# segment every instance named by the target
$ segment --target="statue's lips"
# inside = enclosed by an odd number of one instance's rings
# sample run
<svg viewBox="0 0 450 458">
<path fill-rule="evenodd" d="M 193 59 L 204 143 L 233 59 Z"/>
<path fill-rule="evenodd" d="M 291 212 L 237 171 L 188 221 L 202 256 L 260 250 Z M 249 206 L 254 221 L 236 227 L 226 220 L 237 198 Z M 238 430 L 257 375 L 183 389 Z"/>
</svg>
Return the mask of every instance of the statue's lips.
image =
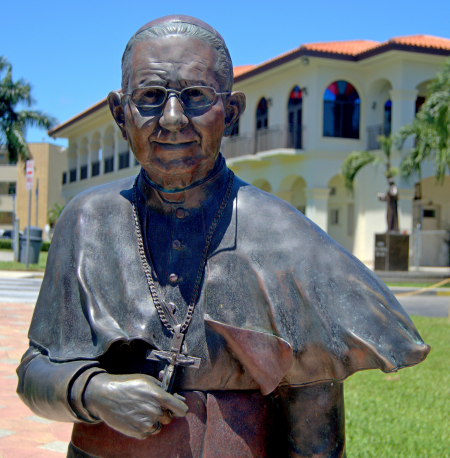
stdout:
<svg viewBox="0 0 450 458">
<path fill-rule="evenodd" d="M 157 141 L 153 142 L 159 147 L 166 150 L 173 151 L 180 151 L 188 149 L 198 143 L 195 141 L 184 142 L 178 143 L 171 143 L 155 142 Z"/>
</svg>

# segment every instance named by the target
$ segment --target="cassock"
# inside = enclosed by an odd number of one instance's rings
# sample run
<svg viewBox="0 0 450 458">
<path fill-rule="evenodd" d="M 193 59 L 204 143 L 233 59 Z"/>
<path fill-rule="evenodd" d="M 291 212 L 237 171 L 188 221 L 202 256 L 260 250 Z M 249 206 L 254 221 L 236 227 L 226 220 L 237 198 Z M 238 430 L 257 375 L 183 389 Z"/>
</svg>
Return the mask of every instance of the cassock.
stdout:
<svg viewBox="0 0 450 458">
<path fill-rule="evenodd" d="M 387 373 L 421 362 L 429 352 L 411 320 L 384 284 L 372 272 L 291 205 L 234 177 L 230 198 L 212 239 L 193 316 L 186 334 L 186 353 L 202 360 L 199 368 L 178 368 L 173 389 L 185 397 L 190 410 L 185 418 L 176 418 L 158 434 L 143 440 L 127 437 L 92 417 L 83 405 L 83 392 L 90 379 L 101 371 L 117 374 L 145 373 L 156 378 L 166 364 L 146 359 L 148 350 L 169 350 L 172 336 L 162 324 L 151 297 L 139 252 L 132 203 L 134 177 L 89 189 L 71 200 L 59 219 L 51 245 L 46 271 L 29 332 L 30 346 L 19 368 L 19 396 L 36 414 L 59 421 L 74 422 L 70 457 L 141 458 L 200 458 L 305 456 L 313 452 L 335 457 L 344 456 L 343 438 L 336 438 L 330 424 L 343 435 L 342 380 L 359 370 L 378 368 Z M 137 206 L 147 258 L 152 265 L 152 275 L 159 296 L 182 322 L 190 300 L 208 230 L 220 206 L 231 173 L 221 155 L 212 173 L 205 180 L 178 193 L 166 193 L 151 182 L 142 169 L 137 179 Z M 337 449 L 326 452 L 326 439 L 305 453 L 294 435 L 308 434 L 311 425 Z"/>
</svg>

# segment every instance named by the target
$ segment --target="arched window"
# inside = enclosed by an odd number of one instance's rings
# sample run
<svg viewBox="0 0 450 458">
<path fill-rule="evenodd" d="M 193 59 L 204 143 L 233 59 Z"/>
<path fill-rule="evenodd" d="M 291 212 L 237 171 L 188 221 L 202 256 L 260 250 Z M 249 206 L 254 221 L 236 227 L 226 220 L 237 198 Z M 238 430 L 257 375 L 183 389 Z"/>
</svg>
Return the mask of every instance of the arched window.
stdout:
<svg viewBox="0 0 450 458">
<path fill-rule="evenodd" d="M 387 100 L 385 103 L 384 108 L 384 116 L 383 133 L 386 137 L 390 135 L 391 133 L 391 126 L 392 120 L 391 122 L 392 108 L 392 104 L 391 100 Z"/>
<path fill-rule="evenodd" d="M 288 147 L 300 149 L 302 148 L 302 92 L 299 86 L 295 86 L 290 95 L 288 103 L 288 113 L 289 135 L 289 143 Z"/>
<path fill-rule="evenodd" d="M 263 129 L 268 127 L 268 106 L 267 101 L 265 98 L 261 98 L 261 99 L 258 104 L 257 108 L 256 117 L 256 129 L 258 130 Z"/>
<path fill-rule="evenodd" d="M 360 102 L 359 94 L 351 84 L 346 81 L 338 80 L 329 85 L 324 94 L 324 116 L 323 135 L 329 137 L 352 138 L 359 139 Z"/>
</svg>

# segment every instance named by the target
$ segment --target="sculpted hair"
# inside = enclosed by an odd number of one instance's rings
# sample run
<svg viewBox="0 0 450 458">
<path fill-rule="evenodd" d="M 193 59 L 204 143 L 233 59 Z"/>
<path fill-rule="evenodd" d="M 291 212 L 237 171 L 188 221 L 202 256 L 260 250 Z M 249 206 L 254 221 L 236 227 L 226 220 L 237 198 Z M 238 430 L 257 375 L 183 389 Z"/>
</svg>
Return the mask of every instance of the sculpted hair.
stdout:
<svg viewBox="0 0 450 458">
<path fill-rule="evenodd" d="M 135 45 L 139 42 L 152 38 L 175 34 L 176 35 L 184 35 L 197 38 L 209 44 L 217 50 L 218 56 L 214 69 L 221 91 L 231 91 L 233 83 L 233 69 L 231 57 L 225 43 L 215 35 L 207 30 L 195 25 L 187 23 L 168 22 L 166 23 L 158 24 L 142 31 L 132 37 L 129 41 L 125 49 L 122 59 L 122 90 L 124 93 L 128 92 L 128 83 L 130 75 L 130 65 L 132 53 Z"/>
</svg>

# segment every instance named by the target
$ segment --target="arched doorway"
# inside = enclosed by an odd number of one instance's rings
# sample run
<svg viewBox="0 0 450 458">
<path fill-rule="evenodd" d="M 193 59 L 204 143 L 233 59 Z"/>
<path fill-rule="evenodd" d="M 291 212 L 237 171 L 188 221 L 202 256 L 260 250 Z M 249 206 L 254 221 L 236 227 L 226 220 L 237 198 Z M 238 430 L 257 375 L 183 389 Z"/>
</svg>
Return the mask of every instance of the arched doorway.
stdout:
<svg viewBox="0 0 450 458">
<path fill-rule="evenodd" d="M 288 103 L 288 114 L 289 136 L 289 143 L 288 147 L 292 148 L 301 149 L 302 147 L 302 92 L 299 86 L 295 86 L 290 95 Z"/>
<path fill-rule="evenodd" d="M 251 184 L 255 187 L 268 193 L 271 193 L 271 186 L 269 182 L 267 180 L 263 179 L 257 179 Z"/>
</svg>

